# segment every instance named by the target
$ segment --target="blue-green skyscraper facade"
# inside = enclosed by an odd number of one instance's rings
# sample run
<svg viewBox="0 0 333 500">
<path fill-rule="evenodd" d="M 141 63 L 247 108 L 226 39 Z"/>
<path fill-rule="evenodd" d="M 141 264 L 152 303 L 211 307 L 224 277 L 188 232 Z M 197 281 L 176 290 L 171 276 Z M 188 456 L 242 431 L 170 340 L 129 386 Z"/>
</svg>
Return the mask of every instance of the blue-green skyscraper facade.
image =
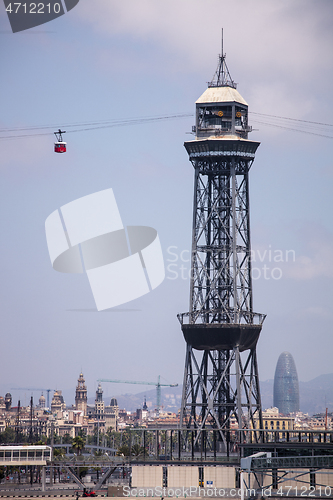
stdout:
<svg viewBox="0 0 333 500">
<path fill-rule="evenodd" d="M 279 356 L 275 372 L 274 383 L 274 393 L 273 402 L 274 406 L 278 408 L 280 413 L 287 415 L 299 411 L 299 385 L 296 367 L 293 357 L 289 352 L 284 352 Z"/>
</svg>

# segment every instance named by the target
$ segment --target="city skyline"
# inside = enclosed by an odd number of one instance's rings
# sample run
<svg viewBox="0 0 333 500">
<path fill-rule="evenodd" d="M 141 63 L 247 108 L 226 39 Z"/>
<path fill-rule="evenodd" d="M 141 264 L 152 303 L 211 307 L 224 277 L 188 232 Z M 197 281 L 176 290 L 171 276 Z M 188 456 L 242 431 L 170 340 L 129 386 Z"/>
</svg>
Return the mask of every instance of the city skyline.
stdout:
<svg viewBox="0 0 333 500">
<path fill-rule="evenodd" d="M 327 406 L 328 411 L 332 411 L 333 405 L 333 372 L 332 374 L 322 375 L 308 382 L 299 381 L 300 399 L 300 410 L 304 413 L 314 414 L 324 412 Z M 151 389 L 147 386 L 146 390 L 133 385 L 127 385 L 127 391 L 122 392 L 118 390 L 119 384 L 111 384 L 107 383 L 102 385 L 103 395 L 103 400 L 108 404 L 112 398 L 116 398 L 119 402 L 119 407 L 131 411 L 141 408 L 145 399 L 150 409 L 156 408 L 156 388 Z M 175 388 L 166 388 L 161 390 L 162 402 L 162 409 L 170 409 L 170 411 L 178 411 L 180 407 L 182 390 L 182 385 Z M 9 392 L 12 398 L 12 406 L 17 406 L 19 398 L 21 406 L 29 406 L 31 395 L 33 395 L 34 406 L 38 404 L 40 391 L 22 391 L 10 390 L 0 394 L 3 398 Z M 260 382 L 262 403 L 263 409 L 268 409 L 274 406 L 273 394 L 274 390 L 274 379 L 263 381 Z M 75 406 L 75 397 L 76 391 L 75 382 L 78 376 L 76 376 L 71 388 L 62 387 L 55 390 L 60 390 L 65 401 L 68 407 Z M 96 397 L 96 391 L 98 387 L 98 381 L 94 387 L 86 386 L 87 390 L 87 402 L 88 406 L 94 406 Z M 49 398 L 51 403 L 54 391 L 52 391 Z"/>
</svg>

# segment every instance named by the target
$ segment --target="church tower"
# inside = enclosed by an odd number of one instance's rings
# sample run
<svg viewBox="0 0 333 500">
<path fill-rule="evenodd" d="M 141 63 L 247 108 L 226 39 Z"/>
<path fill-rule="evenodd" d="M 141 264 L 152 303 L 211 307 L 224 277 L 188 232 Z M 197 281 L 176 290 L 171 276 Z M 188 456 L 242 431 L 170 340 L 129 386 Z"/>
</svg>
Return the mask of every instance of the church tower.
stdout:
<svg viewBox="0 0 333 500">
<path fill-rule="evenodd" d="M 85 416 L 87 413 L 87 389 L 85 384 L 85 380 L 83 376 L 83 373 L 81 372 L 78 379 L 78 384 L 76 388 L 75 402 L 75 406 L 76 410 L 82 411 Z"/>
<path fill-rule="evenodd" d="M 95 416 L 96 420 L 103 420 L 104 418 L 104 413 L 105 407 L 103 399 L 103 391 L 101 385 L 102 384 L 98 384 L 98 387 L 96 391 L 95 406 Z"/>
</svg>

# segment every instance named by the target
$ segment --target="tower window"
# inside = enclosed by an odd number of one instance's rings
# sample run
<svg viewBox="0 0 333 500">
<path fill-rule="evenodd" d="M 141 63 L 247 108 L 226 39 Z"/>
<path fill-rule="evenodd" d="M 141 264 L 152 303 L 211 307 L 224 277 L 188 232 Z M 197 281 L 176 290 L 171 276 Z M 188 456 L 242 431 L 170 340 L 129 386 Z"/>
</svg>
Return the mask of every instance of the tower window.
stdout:
<svg viewBox="0 0 333 500">
<path fill-rule="evenodd" d="M 198 122 L 199 128 L 206 129 L 212 128 L 216 128 L 226 130 L 231 130 L 232 120 L 232 106 L 213 106 L 215 107 L 200 108 L 199 111 Z"/>
</svg>

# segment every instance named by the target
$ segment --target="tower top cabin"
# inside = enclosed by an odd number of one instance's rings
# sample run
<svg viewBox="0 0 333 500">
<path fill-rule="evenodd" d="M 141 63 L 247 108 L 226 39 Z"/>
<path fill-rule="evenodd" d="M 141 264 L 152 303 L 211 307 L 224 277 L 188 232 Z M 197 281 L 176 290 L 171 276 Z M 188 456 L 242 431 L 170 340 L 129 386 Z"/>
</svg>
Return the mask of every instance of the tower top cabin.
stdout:
<svg viewBox="0 0 333 500">
<path fill-rule="evenodd" d="M 237 90 L 231 87 L 226 86 L 222 87 L 209 87 L 196 102 L 196 122 L 195 131 L 197 139 L 210 138 L 237 139 L 247 139 L 251 129 L 248 125 L 248 106 Z"/>
<path fill-rule="evenodd" d="M 248 104 L 239 93 L 236 89 L 236 85 L 230 75 L 223 52 L 223 38 L 222 40 L 222 53 L 219 57 L 219 61 L 218 66 L 212 81 L 208 85 L 207 89 L 196 102 L 196 124 L 194 130 L 197 139 L 210 138 L 239 139 L 247 139 L 251 129 L 248 125 Z"/>
<path fill-rule="evenodd" d="M 196 135 L 195 139 L 184 143 L 191 162 L 203 161 L 226 160 L 231 157 L 238 157 L 244 160 L 253 160 L 260 142 L 248 140 L 248 133 L 253 129 L 248 124 L 248 105 L 236 88 L 236 84 L 231 77 L 225 59 L 223 51 L 223 38 L 222 40 L 222 55 L 219 55 L 219 61 L 217 69 L 212 80 L 205 91 L 196 102 L 196 124 L 192 130 Z"/>
</svg>

